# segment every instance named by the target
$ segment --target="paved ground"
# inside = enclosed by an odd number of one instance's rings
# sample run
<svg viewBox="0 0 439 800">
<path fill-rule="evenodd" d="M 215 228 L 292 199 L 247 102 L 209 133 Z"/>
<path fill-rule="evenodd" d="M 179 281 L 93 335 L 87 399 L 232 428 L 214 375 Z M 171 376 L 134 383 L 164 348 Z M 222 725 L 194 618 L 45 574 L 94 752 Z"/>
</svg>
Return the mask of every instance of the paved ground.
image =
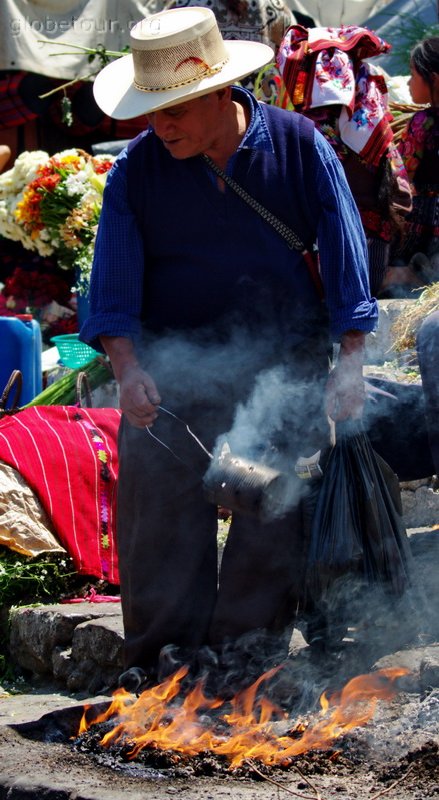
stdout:
<svg viewBox="0 0 439 800">
<path fill-rule="evenodd" d="M 87 697 L 82 694 L 73 694 L 66 691 L 61 691 L 55 684 L 42 683 L 32 685 L 16 684 L 16 688 L 11 691 L 0 688 L 0 726 L 35 721 L 47 713 L 89 703 L 94 703 L 103 701 L 107 702 L 110 697 L 101 695 L 93 697 Z"/>
</svg>

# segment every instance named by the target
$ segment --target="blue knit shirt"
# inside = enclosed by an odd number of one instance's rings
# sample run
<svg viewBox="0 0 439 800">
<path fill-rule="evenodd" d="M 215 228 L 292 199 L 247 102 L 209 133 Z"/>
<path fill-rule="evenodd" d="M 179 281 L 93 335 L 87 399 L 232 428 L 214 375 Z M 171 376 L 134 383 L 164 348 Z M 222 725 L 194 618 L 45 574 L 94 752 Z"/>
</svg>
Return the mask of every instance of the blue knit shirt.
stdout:
<svg viewBox="0 0 439 800">
<path fill-rule="evenodd" d="M 361 222 L 341 166 L 332 148 L 317 131 L 313 131 L 308 157 L 299 158 L 295 131 L 299 115 L 258 103 L 248 91 L 236 88 L 233 97 L 251 108 L 251 122 L 241 143 L 226 169 L 252 195 L 293 229 L 309 248 L 317 237 L 326 308 L 325 313 L 301 254 L 289 248 L 286 242 L 228 186 L 223 193 L 217 188 L 216 178 L 200 157 L 181 160 L 173 159 L 150 128 L 138 137 L 134 144 L 120 154 L 108 177 L 96 243 L 90 293 L 90 315 L 81 328 L 81 338 L 100 350 L 99 335 L 138 338 L 142 330 L 191 329 L 211 323 L 235 307 L 244 318 L 260 302 L 285 324 L 286 340 L 309 336 L 328 314 L 331 338 L 336 342 L 346 330 L 373 331 L 378 317 L 377 301 L 370 299 L 366 244 Z"/>
</svg>

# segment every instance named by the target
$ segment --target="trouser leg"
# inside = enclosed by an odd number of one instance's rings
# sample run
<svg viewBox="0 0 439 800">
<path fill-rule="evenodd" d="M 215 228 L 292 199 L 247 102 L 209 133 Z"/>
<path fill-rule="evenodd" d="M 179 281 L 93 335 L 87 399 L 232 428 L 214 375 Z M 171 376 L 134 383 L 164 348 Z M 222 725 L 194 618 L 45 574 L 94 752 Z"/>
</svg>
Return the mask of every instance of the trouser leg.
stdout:
<svg viewBox="0 0 439 800">
<path fill-rule="evenodd" d="M 229 639 L 236 639 L 251 630 L 260 629 L 279 631 L 294 621 L 302 583 L 304 564 L 303 533 L 301 508 L 300 504 L 281 519 L 263 524 L 250 517 L 239 516 L 233 517 L 220 571 L 218 597 L 210 630 L 210 638 L 213 644 Z"/>
<path fill-rule="evenodd" d="M 119 440 L 118 535 L 118 548 L 122 605 L 125 637 L 125 667 L 139 666 L 147 670 L 155 667 L 161 648 L 168 643 L 196 647 L 205 642 L 217 591 L 216 508 L 204 500 L 198 472 L 202 467 L 186 436 L 179 435 L 166 419 L 160 418 L 153 427 L 154 434 L 174 447 L 188 465 L 195 465 L 195 470 L 181 463 L 168 451 L 150 437 L 146 430 L 138 430 L 122 422 Z"/>
<path fill-rule="evenodd" d="M 284 518 L 262 525 L 254 520 L 237 517 L 233 520 L 222 568 L 219 591 L 217 597 L 217 554 L 216 547 L 217 507 L 205 500 L 201 481 L 210 461 L 188 434 L 161 411 L 151 433 L 169 445 L 178 457 L 151 438 L 145 430 L 139 431 L 122 422 L 119 444 L 118 547 L 120 561 L 121 591 L 125 633 L 125 667 L 156 665 L 161 648 L 171 643 L 186 649 L 238 638 L 254 630 L 278 633 L 294 620 L 303 569 L 303 554 L 301 511 L 299 507 Z M 306 352 L 299 367 L 284 375 L 287 387 L 294 381 L 294 390 L 282 396 L 282 425 L 273 428 L 279 433 L 280 443 L 273 442 L 273 447 L 288 456 L 288 468 L 293 470 L 297 455 L 310 455 L 320 444 L 307 451 L 311 441 L 324 442 L 326 422 L 322 415 L 322 395 L 319 378 L 303 383 L 303 374 L 324 375 L 320 362 Z M 211 452 L 219 435 L 230 431 L 236 406 L 248 397 L 256 372 L 252 363 L 246 373 L 239 358 L 229 371 L 227 385 L 222 393 L 216 386 L 197 385 L 199 406 L 173 410 L 188 423 Z M 263 443 L 269 445 L 266 429 L 269 421 L 267 417 L 261 436 Z M 193 363 L 197 378 L 203 371 L 198 363 Z M 297 404 L 306 405 L 306 413 L 298 414 Z M 162 397 L 168 397 L 166 391 L 161 387 Z"/>
</svg>

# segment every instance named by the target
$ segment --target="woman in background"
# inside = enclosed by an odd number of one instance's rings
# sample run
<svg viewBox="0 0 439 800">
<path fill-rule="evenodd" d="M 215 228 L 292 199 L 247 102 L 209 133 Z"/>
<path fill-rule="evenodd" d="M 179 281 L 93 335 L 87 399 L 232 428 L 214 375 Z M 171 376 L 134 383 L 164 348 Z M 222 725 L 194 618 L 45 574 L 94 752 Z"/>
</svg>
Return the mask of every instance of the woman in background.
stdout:
<svg viewBox="0 0 439 800">
<path fill-rule="evenodd" d="M 405 264 L 410 264 L 414 273 L 418 269 L 418 290 L 422 291 L 422 283 L 433 283 L 439 280 L 439 37 L 431 37 L 423 40 L 412 49 L 410 61 L 411 76 L 408 85 L 414 103 L 427 106 L 413 114 L 403 134 L 399 147 L 413 191 L 413 208 L 405 219 L 406 234 L 403 247 L 398 254 Z M 435 308 L 422 321 L 416 333 L 416 345 L 422 385 L 405 386 L 381 381 L 378 387 L 396 395 L 395 400 L 383 398 L 365 414 L 366 423 L 370 423 L 369 433 L 376 448 L 398 473 L 400 463 L 408 472 L 401 479 L 409 480 L 436 474 L 435 488 L 439 485 L 439 307 Z M 410 418 L 410 441 L 404 442 L 398 430 L 398 419 Z M 413 296 L 413 287 L 409 286 L 406 296 Z"/>
<path fill-rule="evenodd" d="M 430 37 L 423 40 L 412 49 L 410 60 L 411 75 L 408 85 L 414 103 L 428 106 L 414 113 L 409 121 L 400 141 L 399 148 L 408 176 L 413 188 L 413 207 L 405 221 L 405 235 L 403 245 L 397 254 L 397 258 L 406 264 L 412 263 L 413 269 L 420 271 L 424 284 L 439 280 L 439 204 L 438 200 L 439 184 L 439 37 Z"/>
<path fill-rule="evenodd" d="M 279 48 L 277 64 L 293 108 L 313 120 L 316 126 L 332 146 L 342 164 L 362 221 L 368 245 L 370 286 L 372 296 L 378 296 L 389 264 L 392 243 L 399 240 L 402 233 L 404 218 L 412 203 L 408 178 L 389 123 L 388 92 L 384 75 L 366 59 L 387 53 L 391 46 L 371 30 L 354 25 L 337 28 L 306 28 L 299 24 L 288 30 Z"/>
</svg>

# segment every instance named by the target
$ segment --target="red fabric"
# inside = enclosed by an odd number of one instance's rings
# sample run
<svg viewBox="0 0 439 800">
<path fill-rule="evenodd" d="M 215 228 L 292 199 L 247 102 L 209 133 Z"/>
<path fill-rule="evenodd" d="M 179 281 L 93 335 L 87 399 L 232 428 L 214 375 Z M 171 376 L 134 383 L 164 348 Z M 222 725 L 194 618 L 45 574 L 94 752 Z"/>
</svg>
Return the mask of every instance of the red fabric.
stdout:
<svg viewBox="0 0 439 800">
<path fill-rule="evenodd" d="M 386 53 L 391 46 L 373 32 L 358 26 L 347 26 L 322 28 L 318 27 L 308 29 L 300 25 L 289 27 L 282 41 L 277 58 L 280 73 L 295 110 L 305 114 L 313 109 L 330 106 L 341 109 L 338 122 L 341 140 L 367 163 L 378 167 L 393 138 L 393 132 L 390 126 L 391 116 L 388 110 L 387 89 L 384 77 L 362 59 Z"/>
<path fill-rule="evenodd" d="M 24 409 L 0 420 L 0 459 L 19 471 L 39 498 L 52 523 L 60 541 L 72 558 L 78 572 L 119 584 L 119 579 L 115 538 L 116 512 L 116 486 L 118 469 L 117 450 L 117 435 L 121 414 L 120 410 L 107 408 L 85 409 L 72 406 L 37 406 Z"/>
<path fill-rule="evenodd" d="M 9 73 L 7 72 L 0 73 L 0 129 L 5 129 L 18 126 L 36 118 L 37 114 L 29 109 L 21 99 L 18 89 L 23 78 L 26 73 L 22 71 Z"/>
</svg>

